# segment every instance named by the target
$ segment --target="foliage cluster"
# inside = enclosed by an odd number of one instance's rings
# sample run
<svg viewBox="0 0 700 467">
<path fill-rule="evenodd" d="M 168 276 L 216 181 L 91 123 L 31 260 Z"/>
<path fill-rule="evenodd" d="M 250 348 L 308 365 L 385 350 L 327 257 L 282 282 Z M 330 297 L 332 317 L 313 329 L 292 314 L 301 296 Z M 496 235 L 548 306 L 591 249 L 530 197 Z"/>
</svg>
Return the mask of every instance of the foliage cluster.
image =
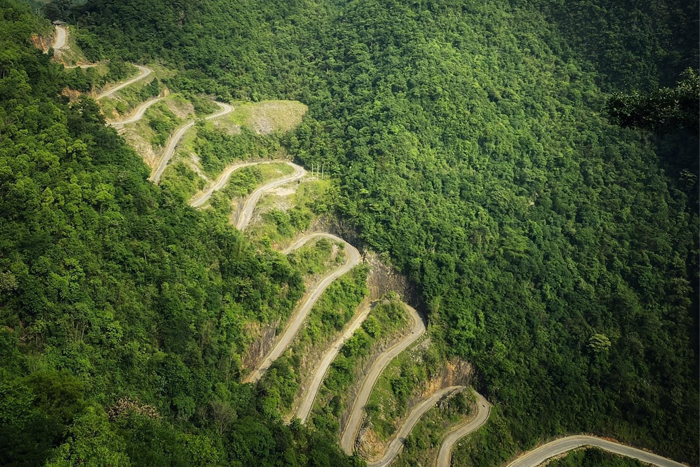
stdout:
<svg viewBox="0 0 700 467">
<path fill-rule="evenodd" d="M 148 124 L 154 133 L 150 143 L 155 147 L 161 147 L 165 145 L 170 135 L 180 122 L 180 120 L 166 105 L 161 102 L 158 102 L 146 111 L 149 115 Z"/>
<path fill-rule="evenodd" d="M 280 148 L 279 138 L 272 135 L 260 136 L 245 128 L 241 128 L 241 133 L 236 135 L 228 135 L 222 132 L 200 126 L 197 130 L 197 135 L 194 143 L 195 151 L 199 157 L 205 173 L 214 176 L 222 171 L 224 167 L 235 160 L 247 160 L 254 156 L 258 158 L 266 158 L 275 154 Z"/>
</svg>

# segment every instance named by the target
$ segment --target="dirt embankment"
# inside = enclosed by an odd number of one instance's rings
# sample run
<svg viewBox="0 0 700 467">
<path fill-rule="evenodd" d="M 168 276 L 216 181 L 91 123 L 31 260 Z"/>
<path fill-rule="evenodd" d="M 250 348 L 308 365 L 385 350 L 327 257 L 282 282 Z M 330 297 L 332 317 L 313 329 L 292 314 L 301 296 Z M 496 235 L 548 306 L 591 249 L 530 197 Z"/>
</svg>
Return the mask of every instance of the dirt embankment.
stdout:
<svg viewBox="0 0 700 467">
<path fill-rule="evenodd" d="M 53 42 L 53 37 L 47 37 L 36 34 L 31 35 L 31 40 L 35 48 L 42 50 L 43 53 L 47 53 Z"/>
<path fill-rule="evenodd" d="M 418 296 L 406 277 L 396 272 L 381 256 L 374 252 L 368 250 L 363 256 L 365 263 L 370 265 L 370 274 L 368 278 L 368 286 L 370 294 L 370 299 L 373 301 L 382 298 L 389 292 L 395 292 L 400 298 L 404 302 L 412 306 L 420 311 L 421 309 Z"/>
</svg>

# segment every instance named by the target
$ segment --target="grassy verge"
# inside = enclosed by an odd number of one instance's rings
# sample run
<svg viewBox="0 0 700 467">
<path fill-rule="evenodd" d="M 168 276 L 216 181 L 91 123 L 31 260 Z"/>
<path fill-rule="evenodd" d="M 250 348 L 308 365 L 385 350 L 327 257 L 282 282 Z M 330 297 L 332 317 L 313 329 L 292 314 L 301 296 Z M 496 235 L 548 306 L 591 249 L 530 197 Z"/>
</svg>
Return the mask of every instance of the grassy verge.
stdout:
<svg viewBox="0 0 700 467">
<path fill-rule="evenodd" d="M 331 366 L 320 390 L 309 418 L 310 425 L 333 436 L 339 436 L 341 417 L 349 408 L 351 396 L 359 388 L 365 368 L 371 359 L 408 331 L 410 325 L 407 313 L 403 305 L 395 294 L 389 294 L 385 299 L 375 304 L 362 326 L 345 344 Z"/>
</svg>

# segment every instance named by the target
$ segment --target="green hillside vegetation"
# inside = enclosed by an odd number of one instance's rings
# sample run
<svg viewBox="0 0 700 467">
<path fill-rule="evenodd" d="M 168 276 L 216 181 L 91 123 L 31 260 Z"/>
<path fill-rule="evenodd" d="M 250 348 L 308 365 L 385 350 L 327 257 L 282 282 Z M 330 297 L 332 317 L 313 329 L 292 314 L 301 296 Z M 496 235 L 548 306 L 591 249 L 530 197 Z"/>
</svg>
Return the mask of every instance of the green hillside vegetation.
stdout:
<svg viewBox="0 0 700 467">
<path fill-rule="evenodd" d="M 308 359 L 313 356 L 313 349 L 325 349 L 353 316 L 355 310 L 362 301 L 367 292 L 365 283 L 367 272 L 365 268 L 356 268 L 331 284 L 311 310 L 302 328 L 287 352 L 272 365 L 273 371 L 269 371 L 263 376 L 260 385 L 264 406 L 270 415 L 278 414 L 286 414 L 291 418 L 293 405 L 299 394 L 300 385 L 314 373 L 315 367 Z"/>
<path fill-rule="evenodd" d="M 349 391 L 353 384 L 362 380 L 363 375 L 361 371 L 363 365 L 370 356 L 379 352 L 380 345 L 392 342 L 399 336 L 403 336 L 409 329 L 405 308 L 396 295 L 390 294 L 386 299 L 372 305 L 372 310 L 361 327 L 343 346 L 339 354 L 333 362 L 324 380 L 309 418 L 315 429 L 340 437 L 340 422 L 342 415 L 350 409 Z"/>
<path fill-rule="evenodd" d="M 389 257 L 416 287 L 428 311 L 436 366 L 453 356 L 469 361 L 478 370 L 478 388 L 495 406 L 490 422 L 456 448 L 456 466 L 494 466 L 554 435 L 583 432 L 609 436 L 697 466 L 698 454 L 698 138 L 675 106 L 674 96 L 695 105 L 698 48 L 698 3 L 685 1 L 517 0 L 283 0 L 276 2 L 141 0 L 90 0 L 69 10 L 77 25 L 76 42 L 90 60 L 161 62 L 175 74 L 162 81 L 171 91 L 232 101 L 296 100 L 309 107 L 299 127 L 287 134 L 259 135 L 234 119 L 218 133 L 202 126 L 193 141 L 206 173 L 213 177 L 233 159 L 289 153 L 308 168 L 322 164 L 332 184 L 326 207 L 356 231 L 359 243 Z M 0 214 L 0 372 L 0 452 L 11 452 L 0 464 L 21 465 L 68 462 L 102 450 L 106 465 L 206 465 L 341 465 L 362 462 L 340 455 L 331 428 L 309 431 L 296 424 L 284 427 L 258 388 L 237 385 L 245 322 L 268 322 L 289 314 L 303 290 L 301 265 L 270 250 L 266 240 L 252 244 L 228 225 L 226 190 L 212 198 L 213 211 L 200 213 L 186 207 L 188 196 L 201 187 L 184 164 L 171 164 L 185 182 L 150 186 L 145 165 L 103 121 L 98 107 L 88 99 L 70 106 L 58 95 L 71 77 L 31 47 L 27 37 L 44 24 L 9 0 L 0 0 Z M 418 367 L 406 364 L 390 389 L 398 405 L 416 387 Z M 575 466 L 617 461 L 586 453 L 571 456 Z M 251 176 L 247 188 L 261 181 Z"/>
<path fill-rule="evenodd" d="M 255 249 L 224 221 L 195 212 L 168 192 L 145 181 L 149 172 L 137 154 L 106 125 L 95 102 L 84 99 L 69 106 L 59 94 L 67 79 L 61 68 L 32 47 L 28 37 L 39 21 L 18 4 L 3 0 L 0 4 L 0 150 L 0 427 L 0 463 L 4 466 L 50 465 L 133 466 L 190 465 L 354 465 L 338 451 L 334 441 L 298 427 L 287 427 L 265 414 L 253 387 L 239 385 L 239 357 L 245 349 L 244 323 L 290 312 L 304 291 L 301 273 L 277 252 Z"/>
</svg>

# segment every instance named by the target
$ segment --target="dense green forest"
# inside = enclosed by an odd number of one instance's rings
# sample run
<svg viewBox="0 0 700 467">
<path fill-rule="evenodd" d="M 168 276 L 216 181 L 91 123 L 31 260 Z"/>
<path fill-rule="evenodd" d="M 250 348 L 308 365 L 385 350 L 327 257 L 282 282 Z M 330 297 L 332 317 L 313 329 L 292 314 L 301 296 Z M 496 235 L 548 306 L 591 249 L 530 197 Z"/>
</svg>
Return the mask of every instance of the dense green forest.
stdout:
<svg viewBox="0 0 700 467">
<path fill-rule="evenodd" d="M 268 98 L 298 99 L 310 107 L 302 126 L 281 143 L 305 165 L 323 163 L 340 189 L 333 208 L 353 226 L 366 246 L 388 254 L 417 287 L 430 312 L 431 336 L 444 353 L 470 360 L 478 370 L 479 388 L 497 407 L 497 416 L 457 452 L 458 465 L 496 466 L 548 436 L 581 431 L 613 437 L 682 460 L 698 464 L 698 301 L 697 129 L 673 123 L 638 125 L 637 115 L 667 116 L 665 97 L 692 87 L 697 68 L 698 4 L 686 1 L 516 0 L 287 0 L 276 2 L 145 0 L 90 0 L 72 9 L 48 9 L 76 20 L 78 43 L 90 59 L 119 58 L 128 61 L 162 61 L 180 72 L 165 82 L 171 89 L 253 100 Z M 71 105 L 57 95 L 70 78 L 27 43 L 39 20 L 8 0 L 0 0 L 0 193 L 0 346 L 0 450 L 4 465 L 70 465 L 71 460 L 104 454 L 114 459 L 102 465 L 208 465 L 351 465 L 326 432 L 285 426 L 259 406 L 263 395 L 237 383 L 237 356 L 225 353 L 243 347 L 239 321 L 269 314 L 286 315 L 302 292 L 299 270 L 280 255 L 255 249 L 220 218 L 194 213 L 175 193 L 148 185 L 145 165 L 104 122 L 90 99 Z M 622 109 L 634 122 L 627 124 L 609 110 Z M 593 465 L 589 453 L 571 465 Z"/>
</svg>

